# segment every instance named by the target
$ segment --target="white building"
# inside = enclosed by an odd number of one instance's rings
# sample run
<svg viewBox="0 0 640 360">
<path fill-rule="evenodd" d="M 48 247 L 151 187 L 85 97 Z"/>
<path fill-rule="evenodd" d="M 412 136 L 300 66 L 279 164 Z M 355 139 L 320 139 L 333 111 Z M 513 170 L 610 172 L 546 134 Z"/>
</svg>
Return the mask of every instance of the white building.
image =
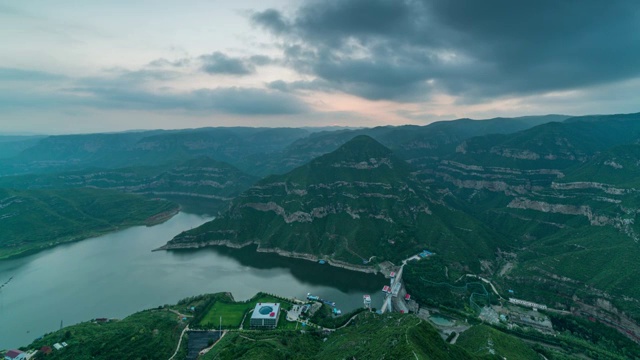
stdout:
<svg viewBox="0 0 640 360">
<path fill-rule="evenodd" d="M 280 310 L 280 303 L 257 303 L 251 316 L 250 323 L 250 328 L 276 328 L 278 322 Z"/>
</svg>

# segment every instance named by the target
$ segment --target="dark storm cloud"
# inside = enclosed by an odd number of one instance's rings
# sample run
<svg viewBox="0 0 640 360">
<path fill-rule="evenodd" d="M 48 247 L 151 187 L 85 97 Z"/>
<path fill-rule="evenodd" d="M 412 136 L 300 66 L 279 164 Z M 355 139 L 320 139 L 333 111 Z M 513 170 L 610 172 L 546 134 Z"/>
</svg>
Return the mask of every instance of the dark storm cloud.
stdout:
<svg viewBox="0 0 640 360">
<path fill-rule="evenodd" d="M 251 74 L 255 72 L 255 67 L 251 63 L 239 58 L 230 57 L 220 52 L 214 52 L 213 54 L 200 56 L 200 58 L 203 63 L 202 70 L 210 74 L 220 74 L 243 75 Z"/>
<path fill-rule="evenodd" d="M 258 66 L 263 66 L 272 64 L 276 62 L 275 60 L 267 56 L 263 55 L 254 55 L 250 57 L 249 56 L 248 61 L 252 64 Z"/>
<path fill-rule="evenodd" d="M 202 64 L 201 70 L 207 73 L 212 74 L 243 75 L 248 75 L 256 72 L 256 66 L 263 66 L 272 64 L 276 62 L 274 59 L 264 55 L 255 55 L 248 57 L 231 57 L 221 52 L 214 52 L 213 54 L 203 55 L 199 57 Z"/>
<path fill-rule="evenodd" d="M 286 63 L 303 73 L 316 76 L 334 89 L 373 99 L 391 99 L 405 101 L 425 100 L 434 90 L 462 96 L 463 101 L 478 101 L 488 97 L 541 93 L 608 83 L 640 76 L 640 12 L 636 1 L 599 1 L 595 0 L 567 1 L 544 0 L 534 1 L 490 0 L 486 1 L 466 0 L 332 0 L 308 2 L 289 17 L 273 9 L 253 14 L 252 21 L 283 40 Z M 289 90 L 300 84 L 274 84 Z"/>
<path fill-rule="evenodd" d="M 283 15 L 278 11 L 274 9 L 268 9 L 264 11 L 256 13 L 252 15 L 252 19 L 255 23 L 263 26 L 267 28 L 274 33 L 279 34 L 289 30 L 290 28 L 290 24 L 287 24 Z"/>
</svg>

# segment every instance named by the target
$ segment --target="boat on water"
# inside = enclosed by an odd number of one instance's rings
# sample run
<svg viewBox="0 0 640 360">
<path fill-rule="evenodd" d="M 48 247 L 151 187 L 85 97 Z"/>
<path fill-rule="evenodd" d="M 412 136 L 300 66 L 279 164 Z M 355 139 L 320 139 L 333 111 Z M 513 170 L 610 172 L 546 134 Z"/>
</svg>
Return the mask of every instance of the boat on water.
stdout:
<svg viewBox="0 0 640 360">
<path fill-rule="evenodd" d="M 364 306 L 366 307 L 370 307 L 371 305 L 371 296 L 369 295 L 364 295 L 363 298 Z"/>
<path fill-rule="evenodd" d="M 336 303 L 328 300 L 320 299 L 321 301 L 322 302 L 327 305 L 334 307 L 336 306 Z"/>
<path fill-rule="evenodd" d="M 319 301 L 323 303 L 332 307 L 336 307 L 336 303 L 332 301 L 320 298 L 319 296 L 313 295 L 311 293 L 307 293 L 307 299 L 311 301 Z"/>
</svg>

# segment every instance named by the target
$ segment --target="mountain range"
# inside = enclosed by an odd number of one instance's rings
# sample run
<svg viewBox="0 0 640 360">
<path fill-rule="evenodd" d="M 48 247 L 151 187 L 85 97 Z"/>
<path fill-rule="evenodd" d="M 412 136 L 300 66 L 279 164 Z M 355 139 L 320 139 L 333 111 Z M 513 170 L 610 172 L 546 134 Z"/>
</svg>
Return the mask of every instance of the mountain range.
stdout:
<svg viewBox="0 0 640 360">
<path fill-rule="evenodd" d="M 372 271 L 389 262 L 394 264 L 426 248 L 443 259 L 448 276 L 474 274 L 492 279 L 502 293 L 511 290 L 520 297 L 601 320 L 640 335 L 640 269 L 636 266 L 640 253 L 640 229 L 637 217 L 640 207 L 637 188 L 640 163 L 640 113 L 631 114 L 570 117 L 559 115 L 505 119 L 443 121 L 428 125 L 335 130 L 220 128 L 7 139 L 0 148 L 9 149 L 1 159 L 0 187 L 32 189 L 95 187 L 162 196 L 173 195 L 203 203 L 216 202 L 217 219 L 175 237 L 164 248 L 202 247 L 208 245 L 242 246 L 257 243 L 258 249 Z"/>
<path fill-rule="evenodd" d="M 375 259 L 375 264 L 387 259 L 396 262 L 427 247 L 433 248 L 452 258 L 465 258 L 470 265 L 476 258 L 491 257 L 495 243 L 472 241 L 473 236 L 500 241 L 500 236 L 469 216 L 448 206 L 439 193 L 431 191 L 414 177 L 412 166 L 394 155 L 390 150 L 366 135 L 359 135 L 337 149 L 283 175 L 273 175 L 263 179 L 234 199 L 229 209 L 213 221 L 196 229 L 180 234 L 168 244 L 166 248 L 197 247 L 203 244 L 224 244 L 240 246 L 256 243 L 261 251 L 283 251 L 295 256 L 326 259 L 351 264 L 366 264 Z"/>
<path fill-rule="evenodd" d="M 640 254 L 637 214 L 639 210 L 635 176 L 640 165 L 636 144 L 640 139 L 639 114 L 573 118 L 560 122 L 550 122 L 512 133 L 477 136 L 423 148 L 422 157 L 395 143 L 395 152 L 368 136 L 356 136 L 334 151 L 316 158 L 284 174 L 268 176 L 234 199 L 228 210 L 210 223 L 179 235 L 167 244 L 166 249 L 219 244 L 238 246 L 256 243 L 262 251 L 275 251 L 284 255 L 328 260 L 340 265 L 374 268 L 383 261 L 397 262 L 413 253 L 427 249 L 443 257 L 457 273 L 474 273 L 494 279 L 504 292 L 509 289 L 528 299 L 569 311 L 586 312 L 606 321 L 624 324 L 640 334 L 636 321 L 640 318 L 640 270 L 634 265 Z M 345 132 L 334 134 L 314 134 L 315 144 L 336 144 Z"/>
</svg>

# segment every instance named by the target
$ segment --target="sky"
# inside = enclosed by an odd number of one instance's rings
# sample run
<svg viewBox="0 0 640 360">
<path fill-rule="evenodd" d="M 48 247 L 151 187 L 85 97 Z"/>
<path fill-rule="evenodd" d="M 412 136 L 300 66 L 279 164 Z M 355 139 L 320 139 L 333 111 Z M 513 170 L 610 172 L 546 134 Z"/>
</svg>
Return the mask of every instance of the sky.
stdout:
<svg viewBox="0 0 640 360">
<path fill-rule="evenodd" d="M 439 120 L 554 114 L 580 115 L 640 112 L 640 6 L 636 0 L 483 0 L 268 0 L 204 1 L 136 0 L 86 1 L 68 0 L 0 0 L 0 133 L 80 133 L 162 128 L 166 129 L 214 126 L 368 126 L 412 124 L 424 125 Z"/>
</svg>

